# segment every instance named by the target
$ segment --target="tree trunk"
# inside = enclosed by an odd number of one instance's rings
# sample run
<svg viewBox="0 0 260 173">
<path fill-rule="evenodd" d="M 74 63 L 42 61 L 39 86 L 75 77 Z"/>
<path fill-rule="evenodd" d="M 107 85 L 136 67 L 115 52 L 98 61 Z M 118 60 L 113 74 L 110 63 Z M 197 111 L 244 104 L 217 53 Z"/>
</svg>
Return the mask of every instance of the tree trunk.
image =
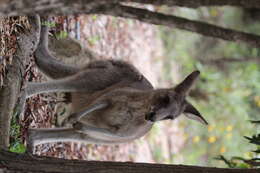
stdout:
<svg viewBox="0 0 260 173">
<path fill-rule="evenodd" d="M 142 163 L 120 162 L 111 162 L 91 161 L 69 160 L 54 158 L 34 156 L 23 154 L 18 154 L 5 151 L 0 151 L 0 172 L 3 173 L 43 173 L 41 172 L 48 173 L 88 173 L 86 172 L 100 173 L 159 173 L 157 172 L 164 173 L 259 173 L 259 169 L 241 169 L 219 168 L 207 167 L 191 166 L 177 165 L 155 164 Z"/>
<path fill-rule="evenodd" d="M 17 101 L 17 97 L 19 94 L 21 87 L 22 80 L 22 76 L 24 73 L 23 66 L 20 61 L 18 57 L 14 57 L 12 63 L 13 64 L 8 67 L 8 72 L 4 80 L 4 87 L 0 89 L 0 148 L 4 148 L 7 149 L 9 145 L 9 132 L 11 121 L 12 116 L 14 111 L 15 105 Z"/>
<path fill-rule="evenodd" d="M 7 74 L 4 79 L 4 86 L 0 90 L 0 149 L 5 147 L 5 149 L 9 147 L 9 134 L 11 119 L 14 112 L 17 101 L 20 94 L 21 87 L 24 74 L 24 66 L 23 61 L 27 58 L 34 52 L 38 43 L 39 37 L 39 26 L 40 26 L 38 17 L 34 16 L 35 17 L 29 17 L 30 24 L 33 26 L 30 32 L 26 31 L 20 35 L 18 42 L 18 48 L 13 58 L 12 63 L 8 68 Z M 24 99 L 21 100 L 25 101 Z"/>
<path fill-rule="evenodd" d="M 39 0 L 35 1 L 29 0 L 12 0 L 10 3 L 9 0 L 4 0 L 6 1 L 0 1 L 0 16 L 12 16 L 25 15 L 29 15 L 35 13 L 44 16 L 47 14 L 50 15 L 50 14 L 55 15 L 61 15 L 61 14 L 65 15 L 83 13 L 89 13 L 97 8 L 97 7 L 108 4 L 117 2 L 120 0 L 100 0 L 96 1 L 90 0 L 72 0 L 74 1 L 68 0 Z"/>
<path fill-rule="evenodd" d="M 82 1 L 80 0 L 76 0 L 72 1 L 68 0 L 41 0 L 37 1 L 25 0 L 14 0 L 9 3 L 5 2 L 0 5 L 0 16 L 25 15 L 36 13 L 43 15 L 67 15 L 83 13 L 88 14 L 103 14 L 110 15 L 118 17 L 122 17 L 136 19 L 145 22 L 158 25 L 163 25 L 176 28 L 201 34 L 207 36 L 218 38 L 229 41 L 242 42 L 246 43 L 254 47 L 260 47 L 260 36 L 230 29 L 228 29 L 214 25 L 199 21 L 191 20 L 171 15 L 168 15 L 143 9 L 142 9 L 120 4 L 120 2 L 128 2 L 128 0 L 101 0 L 97 1 L 87 0 Z M 260 6 L 260 1 L 251 0 L 245 1 L 241 0 L 237 0 L 241 5 L 245 6 L 249 4 L 253 5 L 256 7 Z M 161 0 L 162 4 L 171 5 L 171 2 L 176 2 L 173 0 Z M 211 1 L 205 0 L 201 0 L 200 3 L 210 4 Z M 231 2 L 228 4 L 235 4 L 235 1 L 231 0 L 225 0 L 225 2 Z M 193 2 L 198 2 L 196 0 L 192 1 L 185 0 L 184 3 Z M 218 1 L 213 1 L 217 4 Z M 224 2 L 224 0 L 219 0 L 219 1 Z M 177 2 L 181 3 L 180 1 Z"/>
<path fill-rule="evenodd" d="M 176 6 L 185 7 L 196 8 L 204 6 L 232 6 L 250 8 L 260 8 L 260 5 L 259 0 L 131 0 L 132 3 L 133 2 L 148 4 L 159 5 Z M 131 1 L 129 0 L 122 0 L 127 2 Z"/>
</svg>

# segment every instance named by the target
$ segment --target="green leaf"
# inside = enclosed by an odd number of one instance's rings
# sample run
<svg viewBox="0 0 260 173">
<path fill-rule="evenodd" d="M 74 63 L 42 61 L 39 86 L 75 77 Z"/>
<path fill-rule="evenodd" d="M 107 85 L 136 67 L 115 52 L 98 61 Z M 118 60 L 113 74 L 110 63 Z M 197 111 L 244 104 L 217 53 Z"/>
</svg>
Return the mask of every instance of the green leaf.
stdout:
<svg viewBox="0 0 260 173">
<path fill-rule="evenodd" d="M 250 141 L 250 143 L 258 145 L 260 145 L 260 134 L 256 135 L 254 135 L 250 138 L 251 137 L 244 136 L 246 139 Z"/>
<path fill-rule="evenodd" d="M 16 142 L 15 144 L 11 146 L 9 150 L 12 152 L 19 153 L 25 153 L 26 149 L 26 147 L 24 146 L 25 145 L 19 142 Z"/>
<path fill-rule="evenodd" d="M 258 153 L 260 153 L 260 149 L 252 151 L 253 152 L 260 154 Z"/>
<path fill-rule="evenodd" d="M 59 32 L 56 34 L 55 34 L 58 40 L 59 39 L 63 39 L 68 37 L 68 33 L 65 31 L 61 31 Z"/>
<path fill-rule="evenodd" d="M 45 21 L 43 21 L 42 24 L 43 26 L 54 27 L 56 26 L 55 22 Z"/>
</svg>

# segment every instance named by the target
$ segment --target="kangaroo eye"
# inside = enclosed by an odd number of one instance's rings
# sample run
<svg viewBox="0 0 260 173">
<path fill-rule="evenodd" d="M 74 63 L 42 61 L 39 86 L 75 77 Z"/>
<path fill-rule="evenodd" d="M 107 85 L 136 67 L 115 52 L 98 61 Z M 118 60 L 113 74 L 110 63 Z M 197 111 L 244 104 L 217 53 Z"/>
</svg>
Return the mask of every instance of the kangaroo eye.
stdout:
<svg viewBox="0 0 260 173">
<path fill-rule="evenodd" d="M 168 95 L 164 97 L 163 102 L 167 104 L 169 104 L 170 100 L 170 97 Z"/>
<path fill-rule="evenodd" d="M 145 119 L 148 120 L 153 121 L 156 113 L 154 112 L 150 112 L 145 115 Z"/>
<path fill-rule="evenodd" d="M 160 105 L 164 107 L 168 106 L 168 105 L 170 102 L 170 97 L 167 95 L 163 97 L 160 99 Z"/>
</svg>

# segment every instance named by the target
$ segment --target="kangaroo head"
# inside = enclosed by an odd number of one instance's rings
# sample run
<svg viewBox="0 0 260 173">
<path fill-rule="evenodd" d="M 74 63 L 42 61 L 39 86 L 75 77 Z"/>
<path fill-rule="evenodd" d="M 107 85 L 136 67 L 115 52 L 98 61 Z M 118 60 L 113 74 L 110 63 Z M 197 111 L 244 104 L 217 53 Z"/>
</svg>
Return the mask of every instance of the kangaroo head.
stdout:
<svg viewBox="0 0 260 173">
<path fill-rule="evenodd" d="M 206 120 L 202 117 L 198 110 L 188 102 L 185 98 L 188 94 L 193 84 L 196 80 L 198 77 L 200 72 L 198 71 L 194 71 L 189 75 L 179 84 L 176 87 L 168 89 L 159 89 L 154 91 L 154 95 L 153 95 L 151 103 L 150 110 L 146 115 L 145 119 L 149 121 L 155 122 L 157 121 L 170 119 L 174 119 L 183 113 L 187 117 L 198 121 L 204 124 L 208 124 Z"/>
</svg>

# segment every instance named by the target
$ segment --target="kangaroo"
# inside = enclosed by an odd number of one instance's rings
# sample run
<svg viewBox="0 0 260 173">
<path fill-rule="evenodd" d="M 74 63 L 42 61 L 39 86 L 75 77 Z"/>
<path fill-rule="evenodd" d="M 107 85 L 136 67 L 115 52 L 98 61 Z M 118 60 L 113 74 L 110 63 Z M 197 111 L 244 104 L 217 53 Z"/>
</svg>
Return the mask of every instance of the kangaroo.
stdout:
<svg viewBox="0 0 260 173">
<path fill-rule="evenodd" d="M 71 95 L 72 112 L 63 123 L 64 127 L 39 129 L 29 129 L 28 146 L 30 150 L 36 145 L 49 142 L 76 141 L 99 144 L 114 144 L 126 142 L 142 137 L 150 130 L 155 122 L 170 119 L 174 119 L 183 114 L 190 118 L 198 121 L 204 124 L 208 124 L 196 108 L 189 103 L 185 98 L 199 75 L 200 71 L 194 71 L 184 79 L 181 83 L 174 87 L 165 89 L 154 89 L 150 82 L 133 66 L 123 61 L 115 60 L 102 60 L 94 61 L 82 67 L 77 67 L 64 64 L 55 59 L 50 53 L 48 49 L 48 34 L 49 30 L 47 26 L 42 26 L 39 45 L 35 53 L 35 58 L 37 66 L 43 73 L 53 80 L 41 83 L 37 83 L 29 82 L 26 89 L 26 96 L 27 98 L 36 94 L 50 92 L 67 92 Z"/>
</svg>

